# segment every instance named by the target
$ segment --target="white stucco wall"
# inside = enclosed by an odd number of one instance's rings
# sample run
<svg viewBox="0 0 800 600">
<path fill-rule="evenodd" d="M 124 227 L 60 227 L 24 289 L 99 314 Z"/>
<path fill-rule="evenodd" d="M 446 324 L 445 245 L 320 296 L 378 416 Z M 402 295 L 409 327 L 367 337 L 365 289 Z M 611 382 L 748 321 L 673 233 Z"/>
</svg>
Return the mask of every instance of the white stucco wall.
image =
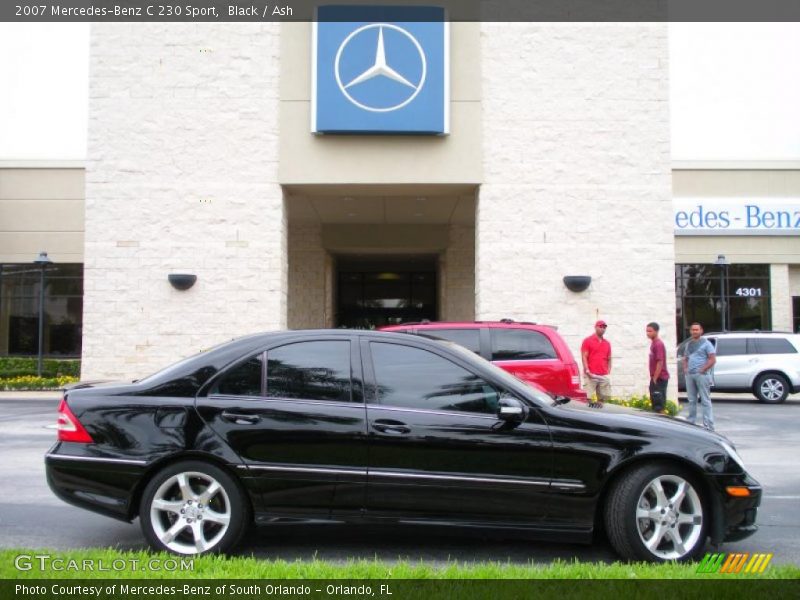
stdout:
<svg viewBox="0 0 800 600">
<path fill-rule="evenodd" d="M 646 390 L 648 342 L 644 334 L 646 322 L 660 321 L 668 349 L 673 347 L 675 313 L 669 129 L 667 24 L 485 24 L 481 24 L 483 100 L 484 182 L 480 188 L 477 214 L 476 315 L 478 319 L 514 318 L 556 324 L 578 360 L 581 340 L 592 332 L 595 319 L 606 319 L 614 357 L 613 384 L 617 395 Z M 568 291 L 561 282 L 564 275 L 592 275 L 590 290 L 578 294 Z"/>
<path fill-rule="evenodd" d="M 245 333 L 286 327 L 286 219 L 281 189 L 277 182 L 278 149 L 279 26 L 275 24 L 97 24 L 92 25 L 88 156 L 86 172 L 85 295 L 82 378 L 137 378 L 184 356 Z M 191 272 L 199 277 L 193 289 L 176 292 L 167 281 L 168 273 Z"/>
</svg>

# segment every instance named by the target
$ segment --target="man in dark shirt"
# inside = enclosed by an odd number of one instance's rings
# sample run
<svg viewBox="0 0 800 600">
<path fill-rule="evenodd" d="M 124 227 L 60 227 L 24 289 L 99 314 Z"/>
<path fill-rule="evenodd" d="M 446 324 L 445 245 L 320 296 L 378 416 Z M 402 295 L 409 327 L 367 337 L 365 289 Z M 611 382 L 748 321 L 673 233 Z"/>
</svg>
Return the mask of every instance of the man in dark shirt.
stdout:
<svg viewBox="0 0 800 600">
<path fill-rule="evenodd" d="M 650 377 L 649 390 L 652 409 L 656 413 L 666 414 L 666 395 L 669 376 L 666 364 L 666 351 L 665 346 L 659 335 L 660 325 L 655 322 L 651 322 L 646 327 L 646 335 L 651 341 L 649 357 L 649 369 Z"/>
</svg>

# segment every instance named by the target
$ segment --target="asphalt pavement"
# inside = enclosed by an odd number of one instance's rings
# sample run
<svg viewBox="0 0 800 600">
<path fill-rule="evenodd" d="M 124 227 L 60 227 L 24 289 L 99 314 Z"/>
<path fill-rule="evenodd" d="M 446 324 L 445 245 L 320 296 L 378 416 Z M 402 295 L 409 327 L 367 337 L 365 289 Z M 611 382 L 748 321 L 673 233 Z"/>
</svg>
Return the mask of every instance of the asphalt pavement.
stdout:
<svg viewBox="0 0 800 600">
<path fill-rule="evenodd" d="M 111 547 L 121 549 L 144 549 L 145 545 L 137 522 L 126 524 L 67 505 L 53 495 L 45 482 L 43 456 L 55 439 L 54 423 L 57 398 L 10 398 L 6 394 L 0 400 L 0 478 L 4 486 L 0 500 L 0 547 L 66 550 L 93 547 Z M 557 559 L 605 562 L 615 561 L 617 557 L 605 541 L 590 546 L 561 543 L 547 543 L 433 531 L 424 528 L 398 527 L 377 529 L 336 526 L 318 526 L 311 528 L 258 528 L 240 549 L 240 554 L 272 559 L 299 560 L 316 558 L 337 561 L 378 558 L 389 560 L 404 559 L 437 563 L 452 561 L 468 562 L 489 560 L 516 563 L 547 563 Z M 752 475 L 766 488 L 758 520 L 760 529 L 752 538 L 720 547 L 725 552 L 771 552 L 775 563 L 800 565 L 800 472 L 796 462 L 800 449 L 800 400 L 795 397 L 780 405 L 762 405 L 744 396 L 735 400 L 715 401 L 716 429 L 733 440 Z"/>
</svg>

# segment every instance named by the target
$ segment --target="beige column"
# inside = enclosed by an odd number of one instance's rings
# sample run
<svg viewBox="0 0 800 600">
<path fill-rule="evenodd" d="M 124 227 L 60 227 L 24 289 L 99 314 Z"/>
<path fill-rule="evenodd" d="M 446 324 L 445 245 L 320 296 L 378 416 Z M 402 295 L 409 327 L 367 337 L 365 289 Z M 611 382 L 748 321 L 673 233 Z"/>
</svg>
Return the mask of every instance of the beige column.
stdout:
<svg viewBox="0 0 800 600">
<path fill-rule="evenodd" d="M 790 291 L 789 265 L 785 264 L 772 264 L 770 267 L 770 284 L 772 325 L 772 329 L 778 331 L 792 331 L 792 297 Z"/>
</svg>

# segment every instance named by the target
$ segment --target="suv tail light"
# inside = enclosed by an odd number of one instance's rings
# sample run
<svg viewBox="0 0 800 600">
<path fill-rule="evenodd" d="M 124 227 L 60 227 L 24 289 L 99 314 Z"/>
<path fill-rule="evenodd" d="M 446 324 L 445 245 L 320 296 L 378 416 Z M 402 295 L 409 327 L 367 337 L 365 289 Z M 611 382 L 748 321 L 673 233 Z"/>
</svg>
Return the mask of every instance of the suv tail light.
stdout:
<svg viewBox="0 0 800 600">
<path fill-rule="evenodd" d="M 57 428 L 59 441 L 83 443 L 93 443 L 93 440 L 77 418 L 71 411 L 67 404 L 66 399 L 62 399 L 59 405 L 58 409 Z"/>
<path fill-rule="evenodd" d="M 574 362 L 569 364 L 569 370 L 571 378 L 571 383 L 575 388 L 580 387 L 580 373 L 578 369 L 577 363 Z"/>
</svg>

